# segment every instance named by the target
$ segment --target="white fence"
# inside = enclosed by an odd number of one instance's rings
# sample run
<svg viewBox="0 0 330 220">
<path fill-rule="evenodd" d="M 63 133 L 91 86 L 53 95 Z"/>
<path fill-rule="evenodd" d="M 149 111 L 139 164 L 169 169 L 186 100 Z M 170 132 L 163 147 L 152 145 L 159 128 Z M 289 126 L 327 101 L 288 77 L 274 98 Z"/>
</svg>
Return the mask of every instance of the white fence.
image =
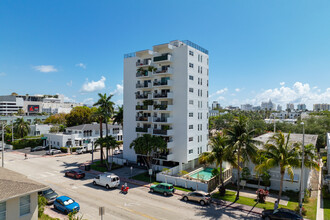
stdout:
<svg viewBox="0 0 330 220">
<path fill-rule="evenodd" d="M 156 176 L 156 180 L 159 182 L 164 182 L 172 184 L 176 186 L 178 186 L 189 189 L 191 188 L 194 190 L 200 190 L 206 192 L 208 192 L 208 184 L 197 181 L 190 180 L 180 177 L 178 177 L 167 175 L 163 173 L 158 173 Z"/>
</svg>

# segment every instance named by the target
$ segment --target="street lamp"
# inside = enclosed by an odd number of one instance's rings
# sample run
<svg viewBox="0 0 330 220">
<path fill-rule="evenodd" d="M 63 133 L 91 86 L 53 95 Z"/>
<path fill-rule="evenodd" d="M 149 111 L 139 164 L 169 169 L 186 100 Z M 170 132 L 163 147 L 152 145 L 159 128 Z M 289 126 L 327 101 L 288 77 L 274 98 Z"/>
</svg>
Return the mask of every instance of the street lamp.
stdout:
<svg viewBox="0 0 330 220">
<path fill-rule="evenodd" d="M 131 178 L 132 180 L 132 175 L 133 167 L 131 165 L 130 169 L 131 173 Z"/>
<path fill-rule="evenodd" d="M 304 137 L 305 135 L 304 122 L 301 122 L 301 124 L 303 127 L 303 133 L 302 150 L 302 164 L 301 169 L 300 186 L 300 196 L 299 203 L 300 211 L 300 215 L 302 215 L 302 203 L 304 195 L 304 189 L 303 191 L 304 187 Z"/>
</svg>

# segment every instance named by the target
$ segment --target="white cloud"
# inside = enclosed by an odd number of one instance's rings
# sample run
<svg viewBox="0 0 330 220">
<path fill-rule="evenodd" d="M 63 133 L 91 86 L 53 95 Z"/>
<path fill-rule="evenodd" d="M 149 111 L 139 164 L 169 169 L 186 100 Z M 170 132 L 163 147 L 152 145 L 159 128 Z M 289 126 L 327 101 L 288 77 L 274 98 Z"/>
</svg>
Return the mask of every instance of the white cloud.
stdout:
<svg viewBox="0 0 330 220">
<path fill-rule="evenodd" d="M 86 104 L 93 104 L 94 103 L 94 99 L 92 98 L 87 98 L 83 100 L 83 103 Z"/>
<path fill-rule="evenodd" d="M 123 104 L 123 100 L 121 99 L 116 101 L 115 100 L 115 104 L 118 106 L 122 106 Z"/>
<path fill-rule="evenodd" d="M 4 72 L 0 72 L 0 77 L 6 76 L 6 73 Z"/>
<path fill-rule="evenodd" d="M 34 66 L 33 68 L 38 71 L 46 73 L 51 72 L 57 72 L 58 70 L 52 65 L 41 65 L 39 66 Z"/>
<path fill-rule="evenodd" d="M 122 95 L 123 93 L 123 85 L 119 84 L 118 85 L 117 83 L 116 88 L 112 93 L 112 94 L 117 95 Z"/>
<path fill-rule="evenodd" d="M 280 82 L 280 85 L 283 86 L 285 85 L 285 82 Z"/>
<path fill-rule="evenodd" d="M 216 95 L 219 95 L 227 92 L 228 90 L 228 88 L 223 88 L 225 89 L 221 89 L 216 92 Z"/>
<path fill-rule="evenodd" d="M 68 86 L 71 87 L 72 85 L 72 80 L 71 80 L 65 84 Z"/>
<path fill-rule="evenodd" d="M 105 81 L 106 79 L 103 75 L 100 80 L 96 81 L 93 81 L 89 82 L 87 78 L 86 82 L 82 85 L 81 91 L 84 92 L 92 92 L 96 91 L 101 90 L 104 88 L 105 88 Z"/>
<path fill-rule="evenodd" d="M 80 67 L 84 69 L 86 69 L 86 64 L 82 63 L 79 63 L 75 65 L 79 67 Z"/>
<path fill-rule="evenodd" d="M 235 90 L 236 92 L 240 92 L 242 90 L 240 88 L 236 88 Z"/>
<path fill-rule="evenodd" d="M 325 103 L 329 102 L 330 98 L 330 88 L 327 88 L 323 93 L 320 89 L 314 90 L 316 89 L 311 89 L 309 84 L 307 83 L 304 84 L 300 82 L 296 82 L 292 87 L 282 86 L 279 88 L 269 89 L 257 94 L 255 98 L 247 101 L 249 103 L 256 105 L 260 105 L 262 101 L 268 101 L 270 98 L 275 104 L 279 104 L 284 106 L 288 103 L 292 103 L 297 104 L 302 103 L 306 104 L 309 109 L 312 109 L 313 104 L 318 103 Z"/>
</svg>

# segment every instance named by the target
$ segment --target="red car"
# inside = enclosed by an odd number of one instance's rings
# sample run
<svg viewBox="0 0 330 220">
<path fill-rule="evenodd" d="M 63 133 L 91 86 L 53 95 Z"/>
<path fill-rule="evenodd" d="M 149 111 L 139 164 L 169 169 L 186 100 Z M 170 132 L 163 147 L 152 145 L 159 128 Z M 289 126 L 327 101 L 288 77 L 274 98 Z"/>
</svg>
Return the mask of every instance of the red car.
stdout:
<svg viewBox="0 0 330 220">
<path fill-rule="evenodd" d="M 71 177 L 76 179 L 80 179 L 85 177 L 85 173 L 81 171 L 78 171 L 73 170 L 65 172 L 65 176 L 67 177 Z"/>
</svg>

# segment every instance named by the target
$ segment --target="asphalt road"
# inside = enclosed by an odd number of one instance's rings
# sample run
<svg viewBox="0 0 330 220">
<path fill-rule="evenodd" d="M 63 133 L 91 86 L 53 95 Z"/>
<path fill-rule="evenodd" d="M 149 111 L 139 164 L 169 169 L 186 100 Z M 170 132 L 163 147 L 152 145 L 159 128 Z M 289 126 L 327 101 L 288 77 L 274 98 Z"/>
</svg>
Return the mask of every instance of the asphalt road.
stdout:
<svg viewBox="0 0 330 220">
<path fill-rule="evenodd" d="M 81 207 L 79 215 L 83 215 L 83 219 L 100 219 L 99 214 L 99 207 L 105 207 L 105 214 L 104 219 L 154 219 L 245 219 L 260 219 L 260 217 L 251 213 L 249 214 L 238 210 L 215 205 L 203 206 L 193 203 L 181 201 L 180 197 L 175 195 L 170 197 L 165 197 L 159 194 L 150 194 L 148 189 L 144 187 L 128 184 L 130 188 L 128 195 L 121 194 L 119 189 L 108 190 L 100 186 L 94 186 L 92 183 L 93 174 L 86 174 L 86 178 L 81 180 L 77 180 L 64 177 L 64 172 L 69 169 L 77 169 L 80 164 L 91 159 L 91 154 L 45 157 L 36 155 L 32 156 L 25 160 L 21 153 L 17 152 L 6 152 L 5 159 L 5 167 L 26 175 L 32 179 L 48 185 L 61 195 L 66 195 L 71 197 L 77 201 Z M 47 212 L 56 215 L 53 217 L 66 218 L 62 214 L 54 212 L 51 207 Z M 114 173 L 118 172 L 122 175 L 131 175 L 123 169 L 123 170 L 114 171 Z M 135 169 L 133 175 L 139 171 Z"/>
</svg>

